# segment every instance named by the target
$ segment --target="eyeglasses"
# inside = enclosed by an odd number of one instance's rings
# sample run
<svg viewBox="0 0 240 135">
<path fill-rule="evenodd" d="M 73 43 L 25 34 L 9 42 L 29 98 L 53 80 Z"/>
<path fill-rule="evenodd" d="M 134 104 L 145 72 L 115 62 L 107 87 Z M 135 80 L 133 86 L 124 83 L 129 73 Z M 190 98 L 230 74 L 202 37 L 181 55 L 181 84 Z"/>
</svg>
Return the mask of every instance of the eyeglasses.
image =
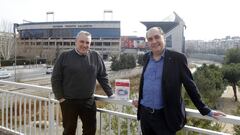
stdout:
<svg viewBox="0 0 240 135">
<path fill-rule="evenodd" d="M 155 35 L 151 37 L 149 37 L 146 39 L 150 42 L 154 41 L 153 40 L 153 39 L 157 40 L 161 38 L 161 36 L 159 35 Z"/>
<path fill-rule="evenodd" d="M 86 44 L 90 44 L 90 42 L 88 41 L 80 40 L 79 42 L 83 44 L 86 43 Z"/>
</svg>

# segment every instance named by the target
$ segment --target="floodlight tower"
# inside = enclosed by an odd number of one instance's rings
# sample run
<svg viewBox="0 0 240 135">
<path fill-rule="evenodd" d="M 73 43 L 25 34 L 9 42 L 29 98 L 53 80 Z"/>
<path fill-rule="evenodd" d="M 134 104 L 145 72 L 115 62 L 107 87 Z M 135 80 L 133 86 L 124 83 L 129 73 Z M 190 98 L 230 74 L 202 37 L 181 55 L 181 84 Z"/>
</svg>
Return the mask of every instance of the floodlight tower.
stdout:
<svg viewBox="0 0 240 135">
<path fill-rule="evenodd" d="M 50 11 L 46 12 L 46 20 L 48 23 L 49 19 L 49 15 L 53 16 L 52 17 L 52 22 L 54 22 L 54 12 Z"/>
<path fill-rule="evenodd" d="M 109 20 L 113 20 L 113 11 L 111 10 L 104 10 L 103 15 L 103 20 L 106 21 L 108 16 L 110 17 Z"/>
</svg>

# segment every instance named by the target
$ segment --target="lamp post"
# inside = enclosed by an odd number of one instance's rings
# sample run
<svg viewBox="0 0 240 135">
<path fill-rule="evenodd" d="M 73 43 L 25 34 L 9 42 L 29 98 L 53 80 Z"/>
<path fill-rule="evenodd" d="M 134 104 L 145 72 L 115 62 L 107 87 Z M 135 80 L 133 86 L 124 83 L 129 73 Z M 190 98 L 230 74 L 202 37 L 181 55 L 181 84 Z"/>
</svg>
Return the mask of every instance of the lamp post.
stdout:
<svg viewBox="0 0 240 135">
<path fill-rule="evenodd" d="M 17 48 L 16 35 L 16 28 L 20 25 L 16 23 L 14 23 L 13 28 L 14 36 L 13 34 L 14 38 L 14 81 L 16 82 L 17 81 L 16 74 L 16 66 L 17 62 L 16 55 Z"/>
<path fill-rule="evenodd" d="M 40 57 L 41 56 L 36 56 L 36 67 L 38 67 L 38 60 Z"/>
</svg>

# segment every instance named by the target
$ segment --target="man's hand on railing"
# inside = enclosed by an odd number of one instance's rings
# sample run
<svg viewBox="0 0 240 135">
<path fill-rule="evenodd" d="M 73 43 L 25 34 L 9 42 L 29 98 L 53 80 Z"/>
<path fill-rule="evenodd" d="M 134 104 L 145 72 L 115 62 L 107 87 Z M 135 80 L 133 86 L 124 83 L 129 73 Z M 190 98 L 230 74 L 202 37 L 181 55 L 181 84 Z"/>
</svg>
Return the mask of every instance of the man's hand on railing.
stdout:
<svg viewBox="0 0 240 135">
<path fill-rule="evenodd" d="M 107 98 L 111 98 L 109 99 L 115 99 L 117 97 L 115 96 L 117 95 L 113 94 Z"/>
<path fill-rule="evenodd" d="M 226 114 L 220 111 L 217 111 L 213 110 L 207 115 L 217 120 L 219 120 L 219 117 L 226 116 Z"/>
<path fill-rule="evenodd" d="M 132 100 L 132 105 L 136 107 L 137 109 L 138 105 L 138 100 Z"/>
<path fill-rule="evenodd" d="M 59 103 L 61 103 L 65 101 L 66 99 L 65 98 L 61 98 L 60 100 L 59 98 Z"/>
</svg>

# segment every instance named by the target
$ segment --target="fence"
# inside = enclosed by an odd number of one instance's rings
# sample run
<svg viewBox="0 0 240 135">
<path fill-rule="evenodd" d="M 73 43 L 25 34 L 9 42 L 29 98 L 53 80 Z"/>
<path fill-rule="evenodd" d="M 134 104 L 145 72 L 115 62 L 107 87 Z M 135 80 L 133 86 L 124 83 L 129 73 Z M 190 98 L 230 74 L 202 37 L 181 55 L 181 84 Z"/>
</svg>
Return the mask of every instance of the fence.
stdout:
<svg viewBox="0 0 240 135">
<path fill-rule="evenodd" d="M 62 129 L 61 114 L 59 104 L 52 96 L 50 87 L 46 87 L 19 83 L 4 81 L 0 81 L 0 84 L 13 86 L 18 88 L 22 88 L 38 90 L 49 93 L 49 97 L 41 97 L 27 94 L 4 90 L 0 90 L 0 121 L 1 127 L 10 131 L 15 131 L 16 133 L 28 135 L 46 134 L 49 135 L 58 135 L 62 134 Z M 122 112 L 98 108 L 97 119 L 98 119 L 97 126 L 97 134 L 122 134 L 124 131 L 124 134 L 140 134 L 140 127 L 138 122 L 136 119 L 136 115 L 128 114 Z M 122 101 L 114 99 L 109 99 L 105 96 L 95 95 L 96 100 L 100 102 L 106 102 L 112 104 L 122 105 L 130 107 L 131 105 L 131 100 L 126 101 Z M 193 131 L 201 134 L 218 135 L 226 135 L 227 133 L 218 132 L 189 126 L 185 126 L 184 129 L 187 135 L 188 131 Z M 231 115 L 226 115 L 228 116 L 220 118 L 219 122 L 230 123 L 236 125 L 240 125 L 240 117 L 235 116 Z M 202 119 L 215 120 L 209 117 L 205 117 L 200 114 L 197 110 L 190 109 L 186 109 L 188 117 L 193 117 Z M 81 134 L 81 128 L 79 123 L 77 134 Z M 113 122 L 117 122 L 116 126 L 113 127 Z M 136 131 L 133 127 L 137 127 Z"/>
</svg>

